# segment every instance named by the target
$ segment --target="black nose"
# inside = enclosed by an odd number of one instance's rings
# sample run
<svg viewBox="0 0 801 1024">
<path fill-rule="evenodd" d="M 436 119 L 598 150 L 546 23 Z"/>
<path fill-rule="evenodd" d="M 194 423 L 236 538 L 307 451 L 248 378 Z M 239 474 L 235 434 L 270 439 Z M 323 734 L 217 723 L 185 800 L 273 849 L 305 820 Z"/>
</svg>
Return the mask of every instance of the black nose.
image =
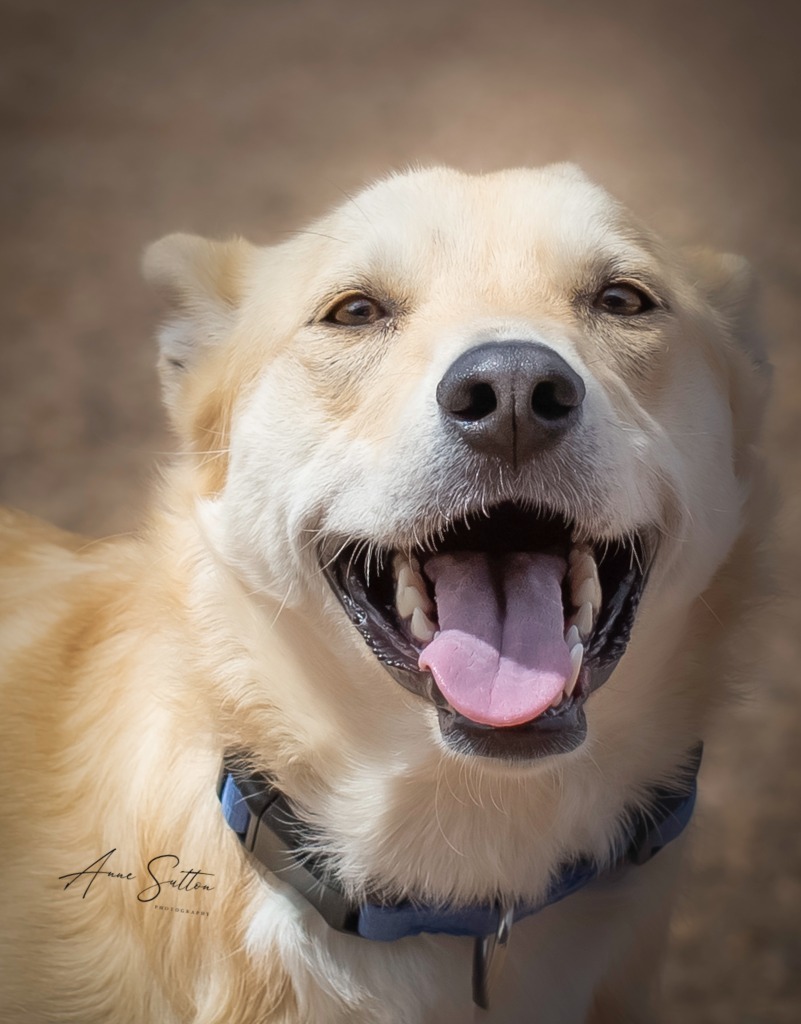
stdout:
<svg viewBox="0 0 801 1024">
<path fill-rule="evenodd" d="M 500 457 L 515 466 L 558 442 L 574 427 L 580 417 L 585 388 L 582 378 L 552 349 L 538 343 L 500 342 L 480 345 L 465 352 L 452 364 L 438 384 L 436 396 L 445 418 L 473 449 Z"/>
</svg>

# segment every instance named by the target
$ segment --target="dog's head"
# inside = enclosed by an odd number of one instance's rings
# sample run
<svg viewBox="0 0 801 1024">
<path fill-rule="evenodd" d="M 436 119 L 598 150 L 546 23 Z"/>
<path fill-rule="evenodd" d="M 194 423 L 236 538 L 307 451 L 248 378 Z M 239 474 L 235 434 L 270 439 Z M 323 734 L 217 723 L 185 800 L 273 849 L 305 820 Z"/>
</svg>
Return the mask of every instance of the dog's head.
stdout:
<svg viewBox="0 0 801 1024">
<path fill-rule="evenodd" d="M 168 405 L 195 465 L 201 519 L 214 548 L 250 589 L 303 613 L 310 637 L 335 663 L 355 666 L 341 676 L 352 689 L 402 686 L 416 694 L 412 711 L 439 725 L 439 742 L 463 754 L 525 759 L 575 748 L 586 735 L 585 704 L 623 660 L 632 631 L 659 640 L 661 624 L 687 610 L 724 560 L 740 530 L 749 474 L 749 448 L 762 389 L 761 356 L 748 322 L 748 274 L 737 258 L 673 253 L 572 166 L 472 177 L 439 168 L 391 177 L 357 195 L 311 229 L 272 249 L 172 235 L 149 250 L 147 273 L 171 293 L 176 314 L 162 332 L 162 369 Z"/>
</svg>

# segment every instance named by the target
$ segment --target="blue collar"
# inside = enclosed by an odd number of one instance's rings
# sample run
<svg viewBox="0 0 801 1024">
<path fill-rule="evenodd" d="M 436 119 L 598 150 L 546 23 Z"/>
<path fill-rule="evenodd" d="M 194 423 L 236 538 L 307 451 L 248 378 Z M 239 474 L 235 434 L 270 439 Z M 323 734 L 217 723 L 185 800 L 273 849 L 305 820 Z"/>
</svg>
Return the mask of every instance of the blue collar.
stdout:
<svg viewBox="0 0 801 1024">
<path fill-rule="evenodd" d="M 477 945 L 506 936 L 512 923 L 535 913 L 575 893 L 603 875 L 608 876 L 632 866 L 645 864 L 684 831 L 693 813 L 702 751 L 701 743 L 690 752 L 681 772 L 681 783 L 674 787 L 654 787 L 645 803 L 627 812 L 622 833 L 624 837 L 618 855 L 602 867 L 590 857 L 582 857 L 563 865 L 542 901 L 505 907 L 498 903 L 461 906 L 426 906 L 407 900 L 391 903 L 349 900 L 320 859 L 309 853 L 311 830 L 301 821 L 267 775 L 247 771 L 235 756 L 226 757 L 218 791 L 225 819 L 245 847 L 266 868 L 300 892 L 333 929 L 375 941 L 392 941 L 424 933 L 439 933 L 477 938 Z M 476 998 L 480 1006 L 487 1002 Z"/>
<path fill-rule="evenodd" d="M 407 901 L 391 904 L 350 901 L 320 862 L 308 853 L 310 832 L 266 775 L 241 771 L 234 758 L 226 758 L 219 794 L 225 819 L 247 849 L 269 870 L 295 887 L 335 929 L 377 941 L 392 941 L 425 932 L 480 937 L 496 932 L 499 922 L 499 905 L 479 904 L 463 907 L 427 906 Z M 682 772 L 682 787 L 653 789 L 645 806 L 627 814 L 625 848 L 603 870 L 590 858 L 580 858 L 563 866 L 543 899 L 535 904 L 517 903 L 513 915 L 516 921 L 564 899 L 599 877 L 632 865 L 642 865 L 682 833 L 692 815 L 696 797 L 696 780 L 702 752 L 701 744 L 691 752 Z"/>
</svg>

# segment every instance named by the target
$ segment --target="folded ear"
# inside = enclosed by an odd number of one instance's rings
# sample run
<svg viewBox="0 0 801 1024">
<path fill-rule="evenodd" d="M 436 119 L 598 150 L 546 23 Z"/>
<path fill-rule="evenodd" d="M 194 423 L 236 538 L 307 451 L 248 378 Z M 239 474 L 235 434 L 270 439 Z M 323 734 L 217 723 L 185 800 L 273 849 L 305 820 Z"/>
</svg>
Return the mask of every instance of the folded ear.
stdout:
<svg viewBox="0 0 801 1024">
<path fill-rule="evenodd" d="M 721 316 L 736 340 L 758 368 L 767 372 L 769 368 L 768 354 L 763 336 L 757 325 L 757 285 L 755 276 L 749 263 L 745 258 L 733 254 L 719 253 L 706 249 L 694 249 L 686 252 L 687 261 L 695 275 L 695 284 L 713 307 Z"/>
<path fill-rule="evenodd" d="M 151 245 L 146 251 L 143 262 L 144 276 L 163 293 L 170 307 L 170 316 L 159 331 L 160 355 L 159 367 L 167 406 L 172 408 L 188 372 L 203 356 L 205 352 L 220 343 L 229 333 L 242 297 L 245 275 L 254 248 L 241 238 L 219 243 L 188 234 L 172 234 Z"/>
</svg>

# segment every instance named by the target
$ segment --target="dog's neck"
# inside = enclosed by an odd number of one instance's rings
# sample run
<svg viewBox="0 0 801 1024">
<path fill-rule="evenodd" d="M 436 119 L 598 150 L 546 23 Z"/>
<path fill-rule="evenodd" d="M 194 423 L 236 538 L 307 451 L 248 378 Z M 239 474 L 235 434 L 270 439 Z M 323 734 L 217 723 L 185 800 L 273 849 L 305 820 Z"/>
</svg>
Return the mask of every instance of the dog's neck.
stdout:
<svg viewBox="0 0 801 1024">
<path fill-rule="evenodd" d="M 301 895 L 335 931 L 373 941 L 390 942 L 423 934 L 440 934 L 475 939 L 472 984 L 473 1000 L 479 1007 L 488 1008 L 492 983 L 497 975 L 514 923 L 573 895 L 604 876 L 619 879 L 623 873 L 648 862 L 683 832 L 694 811 L 701 744 L 688 755 L 683 778 L 677 788 L 660 788 L 650 792 L 646 806 L 632 810 L 621 825 L 621 844 L 605 865 L 586 857 L 567 862 L 553 878 L 542 900 L 535 904 L 504 899 L 470 905 L 426 904 L 409 900 L 355 899 L 347 896 L 323 858 L 314 854 L 314 849 L 325 850 L 325 837 L 315 836 L 313 827 L 299 817 L 268 776 L 248 770 L 243 760 L 233 755 L 225 760 L 218 789 L 224 818 L 253 858 Z"/>
<path fill-rule="evenodd" d="M 375 897 L 360 901 L 349 897 L 325 861 L 326 841 L 298 814 L 267 775 L 249 770 L 243 757 L 233 754 L 225 759 L 217 791 L 226 821 L 253 857 L 275 874 L 298 890 L 336 930 L 384 942 L 425 932 L 482 937 L 499 927 L 500 904 L 479 904 L 468 907 L 428 906 L 406 900 L 393 902 L 384 898 L 379 885 Z M 621 840 L 606 864 L 583 856 L 567 863 L 553 879 L 541 904 L 510 903 L 516 918 L 527 916 L 580 890 L 603 874 L 609 874 L 646 863 L 683 832 L 693 813 L 696 796 L 696 781 L 702 754 L 701 743 L 686 756 L 681 778 L 674 786 L 653 788 L 641 806 L 629 810 L 621 824 Z"/>
</svg>

